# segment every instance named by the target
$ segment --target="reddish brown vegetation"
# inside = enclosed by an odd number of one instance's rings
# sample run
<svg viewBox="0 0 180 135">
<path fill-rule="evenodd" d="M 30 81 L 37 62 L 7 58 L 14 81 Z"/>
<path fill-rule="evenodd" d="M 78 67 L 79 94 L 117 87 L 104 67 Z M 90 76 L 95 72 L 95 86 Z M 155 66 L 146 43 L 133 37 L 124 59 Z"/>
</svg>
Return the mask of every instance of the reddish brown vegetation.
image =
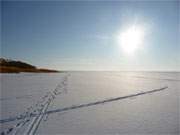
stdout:
<svg viewBox="0 0 180 135">
<path fill-rule="evenodd" d="M 14 73 L 27 72 L 42 73 L 46 73 L 57 72 L 59 71 L 47 69 L 29 69 L 25 68 L 27 69 L 23 68 L 11 67 L 0 66 L 0 73 Z"/>
<path fill-rule="evenodd" d="M 13 73 L 28 72 L 41 73 L 45 73 L 58 72 L 57 70 L 43 69 L 39 69 L 34 66 L 31 65 L 20 61 L 16 61 L 8 60 L 1 58 L 0 59 L 0 73 Z"/>
</svg>

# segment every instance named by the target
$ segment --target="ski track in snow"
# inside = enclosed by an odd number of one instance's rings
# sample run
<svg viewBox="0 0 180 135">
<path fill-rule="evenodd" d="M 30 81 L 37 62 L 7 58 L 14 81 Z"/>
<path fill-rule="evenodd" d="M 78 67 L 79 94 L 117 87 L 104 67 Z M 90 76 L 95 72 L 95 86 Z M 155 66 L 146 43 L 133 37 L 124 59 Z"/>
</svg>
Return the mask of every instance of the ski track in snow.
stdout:
<svg viewBox="0 0 180 135">
<path fill-rule="evenodd" d="M 22 130 L 24 134 L 35 134 L 39 126 L 43 120 L 48 122 L 49 116 L 48 118 L 49 115 L 54 113 L 58 113 L 59 116 L 68 112 L 68 111 L 72 111 L 76 109 L 84 108 L 93 106 L 102 105 L 106 103 L 116 102 L 117 101 L 125 99 L 133 99 L 137 97 L 167 90 L 168 86 L 171 87 L 170 85 L 163 84 L 164 87 L 157 88 L 160 86 L 155 87 L 153 87 L 158 89 L 154 89 L 150 90 L 146 89 L 146 91 L 142 91 L 144 88 L 138 92 L 126 95 L 127 96 L 123 96 L 112 98 L 108 98 L 100 100 L 89 102 L 83 102 L 80 104 L 67 106 L 67 107 L 60 108 L 58 109 L 48 110 L 49 106 L 51 106 L 55 98 L 60 95 L 68 92 L 67 86 L 68 84 L 68 78 L 70 75 L 70 73 L 67 73 L 63 78 L 61 82 L 57 85 L 55 89 L 46 93 L 43 97 L 39 97 L 39 101 L 34 105 L 33 105 L 25 110 L 25 112 L 24 112 L 19 115 L 15 117 L 10 117 L 5 119 L 1 119 L 0 122 L 2 124 L 10 122 L 16 122 L 14 125 L 9 127 L 5 129 L 1 133 L 1 135 L 7 135 L 11 134 L 14 135 L 18 134 L 22 134 Z M 176 79 L 164 78 L 158 77 L 160 78 L 152 77 L 148 77 L 139 75 L 135 76 L 136 75 L 132 75 L 127 77 L 136 78 L 149 79 L 154 80 L 173 81 L 174 83 L 180 81 L 180 80 Z M 13 100 L 18 99 L 29 98 L 30 98 L 34 95 L 23 95 L 21 96 L 13 97 L 1 98 L 0 101 Z M 123 78 L 123 75 L 119 75 L 117 76 L 122 76 Z"/>
<path fill-rule="evenodd" d="M 147 94 L 149 94 L 157 92 L 162 91 L 168 88 L 167 86 L 165 87 L 164 87 L 157 89 L 152 90 L 144 92 L 142 92 L 138 93 L 125 96 L 113 98 L 103 100 L 99 101 L 92 102 L 90 103 L 86 103 L 79 105 L 75 105 L 68 107 L 58 109 L 54 110 L 47 111 L 43 113 L 37 114 L 31 114 L 30 118 L 31 117 L 35 117 L 40 115 L 49 114 L 60 112 L 63 112 L 76 109 L 87 107 L 97 105 L 104 104 L 110 102 L 121 100 L 129 98 L 131 98 Z M 1 120 L 0 119 L 0 123 L 3 123 L 17 120 L 26 118 L 28 116 L 23 116 L 21 117 L 17 117 Z"/>
<path fill-rule="evenodd" d="M 1 98 L 0 97 L 0 101 L 11 100 L 23 99 L 26 98 L 24 99 L 30 98 L 34 95 L 30 94 L 29 94 L 27 95 L 19 96 L 15 97 Z"/>
<path fill-rule="evenodd" d="M 46 95 L 41 98 L 35 105 L 36 106 L 32 106 L 26 109 L 26 111 L 18 116 L 14 119 L 15 118 L 10 118 L 12 121 L 12 119 L 16 120 L 20 120 L 19 122 L 12 126 L 1 132 L 1 135 L 11 134 L 14 135 L 19 134 L 22 127 L 25 125 L 29 124 L 26 130 L 25 129 L 25 134 L 30 135 L 34 134 L 36 131 L 41 122 L 41 121 L 45 115 L 45 112 L 46 112 L 49 106 L 53 101 L 56 97 L 64 92 L 67 93 L 67 84 L 68 78 L 70 74 L 67 74 L 62 81 L 62 82 L 58 84 L 56 88 L 52 91 L 47 92 Z M 10 98 L 6 98 L 0 100 L 18 99 L 22 98 L 26 98 L 33 95 L 23 95 L 25 96 L 21 96 Z M 36 113 L 40 114 L 33 117 L 32 118 L 34 112 L 38 112 Z M 3 120 L 0 120 L 0 123 L 3 123 Z M 46 116 L 48 116 L 48 114 L 46 114 Z M 47 119 L 48 117 L 46 117 L 46 121 Z"/>
<path fill-rule="evenodd" d="M 146 79 L 159 80 L 171 81 L 175 81 L 176 82 L 180 81 L 180 80 L 176 79 L 171 79 L 159 78 L 151 77 L 137 76 L 132 76 L 130 77 L 141 78 Z"/>
</svg>

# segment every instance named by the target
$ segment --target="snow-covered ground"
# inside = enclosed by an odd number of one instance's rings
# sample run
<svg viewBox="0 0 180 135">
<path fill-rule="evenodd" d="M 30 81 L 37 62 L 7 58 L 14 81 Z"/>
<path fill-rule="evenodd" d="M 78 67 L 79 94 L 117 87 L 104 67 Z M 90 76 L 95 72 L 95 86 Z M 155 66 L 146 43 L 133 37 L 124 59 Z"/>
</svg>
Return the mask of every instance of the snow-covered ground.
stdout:
<svg viewBox="0 0 180 135">
<path fill-rule="evenodd" d="M 124 96 L 161 88 L 167 86 L 168 88 L 162 91 L 121 100 L 87 107 L 49 114 L 50 115 L 45 114 L 42 119 L 39 116 L 39 123 L 33 121 L 36 117 L 25 118 L 20 120 L 16 120 L 4 123 L 0 122 L 1 132 L 8 134 L 18 134 L 29 133 L 28 128 L 37 128 L 35 133 L 40 134 L 51 134 L 49 135 L 58 134 L 91 134 L 136 134 L 179 134 L 179 124 L 180 120 L 179 113 L 180 108 L 179 103 L 180 77 L 180 73 L 174 72 L 95 72 L 65 72 L 63 73 L 58 73 L 40 74 L 32 73 L 10 74 L 1 74 L 1 83 L 0 108 L 1 110 L 0 119 L 13 118 L 18 116 L 27 115 L 31 112 L 46 111 L 67 107 L 74 105 L 79 105 L 111 98 Z"/>
</svg>

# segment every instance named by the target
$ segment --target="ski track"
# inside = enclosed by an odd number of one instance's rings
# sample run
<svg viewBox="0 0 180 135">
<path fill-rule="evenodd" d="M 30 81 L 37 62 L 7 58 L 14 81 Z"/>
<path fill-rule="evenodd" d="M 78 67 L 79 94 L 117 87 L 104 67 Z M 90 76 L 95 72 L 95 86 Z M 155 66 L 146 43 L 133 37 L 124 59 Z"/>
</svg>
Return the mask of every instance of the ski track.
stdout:
<svg viewBox="0 0 180 135">
<path fill-rule="evenodd" d="M 142 92 L 138 93 L 125 96 L 113 98 L 103 100 L 99 101 L 92 102 L 90 103 L 86 103 L 79 105 L 75 105 L 68 107 L 57 109 L 44 112 L 46 113 L 34 114 L 36 113 L 31 114 L 30 118 L 31 117 L 36 117 L 40 115 L 49 114 L 60 112 L 65 112 L 71 110 L 82 108 L 83 108 L 91 106 L 103 104 L 116 101 L 130 98 L 135 97 L 141 96 L 144 95 L 153 93 L 162 91 L 167 89 L 169 87 L 165 86 L 167 87 L 164 87 L 157 89 L 152 90 L 144 92 Z M 3 123 L 13 121 L 23 119 L 27 117 L 25 116 L 21 117 L 17 117 L 1 120 L 0 119 L 0 123 Z"/>
<path fill-rule="evenodd" d="M 137 76 L 132 76 L 130 77 L 141 78 L 146 79 L 159 80 L 169 81 L 173 81 L 177 82 L 180 81 L 179 79 L 173 79 L 159 78 L 151 77 Z"/>
<path fill-rule="evenodd" d="M 28 95 L 26 95 L 14 97 L 2 98 L 0 98 L 0 101 L 10 100 L 14 100 L 21 99 L 26 98 L 24 99 L 30 98 L 34 95 L 30 94 Z"/>
<path fill-rule="evenodd" d="M 47 92 L 35 105 L 36 106 L 32 106 L 26 109 L 26 111 L 15 118 L 10 118 L 8 119 L 12 121 L 17 120 L 19 120 L 19 122 L 12 126 L 8 128 L 1 132 L 1 135 L 5 135 L 10 134 L 15 135 L 20 133 L 21 128 L 29 123 L 26 130 L 25 129 L 25 134 L 30 135 L 35 134 L 36 131 L 41 122 L 45 115 L 48 116 L 48 114 L 45 114 L 49 106 L 53 101 L 56 97 L 64 92 L 67 93 L 67 84 L 68 78 L 70 75 L 71 74 L 67 74 L 63 79 L 61 83 L 58 84 L 56 88 L 52 91 Z M 26 98 L 33 95 L 23 95 L 25 96 L 20 96 L 12 98 L 8 98 L 0 99 L 1 100 L 18 99 L 22 98 Z M 40 115 L 33 116 L 34 113 L 38 113 Z M 0 120 L 0 123 L 4 123 L 4 120 Z M 6 122 L 8 121 L 6 120 L 5 120 Z M 47 121 L 47 118 L 46 119 Z"/>
<path fill-rule="evenodd" d="M 148 79 L 153 80 L 157 80 L 168 81 L 179 82 L 180 80 L 180 79 L 175 79 L 165 78 L 151 77 L 142 76 L 130 75 L 125 75 L 128 77 L 135 78 Z M 115 76 L 124 77 L 123 75 L 122 75 L 117 75 Z"/>
</svg>

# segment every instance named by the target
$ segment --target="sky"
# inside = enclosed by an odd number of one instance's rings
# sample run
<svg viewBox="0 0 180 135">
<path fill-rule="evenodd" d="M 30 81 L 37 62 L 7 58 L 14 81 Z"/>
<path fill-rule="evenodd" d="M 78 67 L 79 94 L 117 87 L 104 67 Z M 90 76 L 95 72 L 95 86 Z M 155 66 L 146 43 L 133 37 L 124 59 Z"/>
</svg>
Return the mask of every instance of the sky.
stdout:
<svg viewBox="0 0 180 135">
<path fill-rule="evenodd" d="M 180 44 L 179 40 L 180 34 L 179 20 L 180 16 L 180 3 L 177 1 L 138 1 L 134 2 L 126 1 L 73 1 L 56 1 L 52 2 L 48 1 L 25 1 L 3 1 L 1 4 L 1 24 L 2 28 L 1 37 L 1 57 L 24 61 L 37 66 L 42 67 L 61 70 L 77 70 L 82 71 L 86 70 L 115 71 L 177 71 L 180 69 Z M 144 30 L 141 45 L 137 50 L 130 54 L 126 53 L 123 49 L 118 37 L 122 33 L 126 31 L 134 25 Z M 127 41 L 133 41 L 131 36 Z"/>
</svg>

